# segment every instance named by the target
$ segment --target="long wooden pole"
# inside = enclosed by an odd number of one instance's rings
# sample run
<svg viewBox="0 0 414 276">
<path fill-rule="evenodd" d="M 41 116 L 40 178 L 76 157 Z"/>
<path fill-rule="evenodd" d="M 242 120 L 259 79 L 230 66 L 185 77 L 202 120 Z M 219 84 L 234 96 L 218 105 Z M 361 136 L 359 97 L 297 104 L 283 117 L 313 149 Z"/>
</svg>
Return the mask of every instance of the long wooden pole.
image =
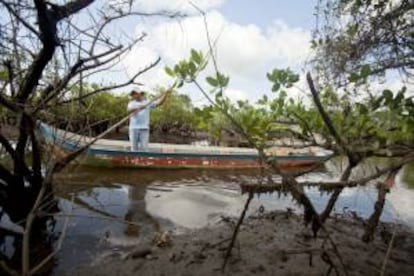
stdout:
<svg viewBox="0 0 414 276">
<path fill-rule="evenodd" d="M 59 160 L 53 165 L 51 171 L 49 172 L 53 173 L 57 172 L 63 169 L 68 163 L 72 161 L 81 154 L 85 152 L 90 146 L 100 139 L 101 139 L 107 135 L 118 127 L 124 123 L 136 112 L 140 112 L 140 111 L 145 109 L 159 99 L 159 97 L 150 101 L 146 104 L 143 106 L 141 110 L 129 113 L 129 114 L 116 123 L 100 134 L 94 138 L 82 147 L 76 151 L 69 154 L 63 158 Z M 164 97 L 165 96 L 176 87 L 176 81 L 165 93 Z"/>
</svg>

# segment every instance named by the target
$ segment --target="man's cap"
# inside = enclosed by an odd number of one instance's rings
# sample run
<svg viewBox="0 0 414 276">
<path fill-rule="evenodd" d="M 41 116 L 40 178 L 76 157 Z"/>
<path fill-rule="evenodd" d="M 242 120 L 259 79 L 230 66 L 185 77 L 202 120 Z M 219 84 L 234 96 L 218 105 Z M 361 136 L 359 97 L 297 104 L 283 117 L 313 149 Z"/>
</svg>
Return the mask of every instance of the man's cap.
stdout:
<svg viewBox="0 0 414 276">
<path fill-rule="evenodd" d="M 130 96 L 134 95 L 135 94 L 145 95 L 145 92 L 143 91 L 133 90 L 130 92 Z"/>
</svg>

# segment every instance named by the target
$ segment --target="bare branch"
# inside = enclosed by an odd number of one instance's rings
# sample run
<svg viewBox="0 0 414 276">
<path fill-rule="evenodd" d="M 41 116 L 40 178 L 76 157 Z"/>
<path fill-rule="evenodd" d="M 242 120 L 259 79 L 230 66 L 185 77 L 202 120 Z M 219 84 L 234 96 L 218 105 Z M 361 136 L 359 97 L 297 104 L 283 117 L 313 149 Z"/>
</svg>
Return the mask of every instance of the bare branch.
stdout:
<svg viewBox="0 0 414 276">
<path fill-rule="evenodd" d="M 58 6 L 54 5 L 51 8 L 55 10 L 56 16 L 56 20 L 59 21 L 76 13 L 85 8 L 94 2 L 94 0 L 74 0 L 62 6 Z"/>
<path fill-rule="evenodd" d="M 357 157 L 356 157 L 354 153 L 352 153 L 343 140 L 336 129 L 331 119 L 323 107 L 319 97 L 319 93 L 316 89 L 312 78 L 310 73 L 308 72 L 306 76 L 307 80 L 312 96 L 314 102 L 325 124 L 330 133 L 333 137 L 338 145 L 342 148 L 343 152 L 348 156 L 350 162 L 354 167 L 359 161 Z"/>
<path fill-rule="evenodd" d="M 98 93 L 105 91 L 113 90 L 121 88 L 129 85 L 135 83 L 136 78 L 137 78 L 142 74 L 148 71 L 154 67 L 160 62 L 161 58 L 157 58 L 157 60 L 145 68 L 136 73 L 135 75 L 125 82 L 120 84 L 111 85 L 103 87 L 102 87 L 84 95 L 78 97 L 63 101 L 59 102 L 59 104 L 63 104 L 70 103 L 82 100 Z"/>
<path fill-rule="evenodd" d="M 9 155 L 14 159 L 15 157 L 15 151 L 10 143 L 8 139 L 6 139 L 0 132 L 0 143 Z"/>
<path fill-rule="evenodd" d="M 414 161 L 414 155 L 410 154 L 401 160 L 391 165 L 381 169 L 372 174 L 362 178 L 355 180 L 324 181 L 302 181 L 296 184 L 302 187 L 320 187 L 329 190 L 335 190 L 339 188 L 362 186 L 390 172 L 398 171 L 401 167 Z M 240 184 L 243 192 L 247 192 L 252 191 L 260 193 L 267 192 L 289 189 L 283 181 L 281 182 L 272 182 L 272 184 L 261 185 L 251 184 L 245 184 L 247 183 Z"/>
<path fill-rule="evenodd" d="M 15 11 L 15 9 L 10 6 L 9 3 L 3 0 L 0 0 L 0 3 L 4 5 L 8 11 L 10 13 L 21 23 L 28 29 L 37 36 L 40 37 L 40 35 L 38 31 L 25 20 Z"/>
</svg>

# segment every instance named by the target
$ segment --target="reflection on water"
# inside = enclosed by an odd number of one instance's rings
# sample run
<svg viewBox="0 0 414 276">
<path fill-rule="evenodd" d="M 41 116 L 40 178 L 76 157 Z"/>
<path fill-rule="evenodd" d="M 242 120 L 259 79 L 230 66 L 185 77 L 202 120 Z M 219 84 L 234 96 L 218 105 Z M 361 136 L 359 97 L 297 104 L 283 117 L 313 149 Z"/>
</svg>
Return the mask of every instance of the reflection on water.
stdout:
<svg viewBox="0 0 414 276">
<path fill-rule="evenodd" d="M 78 168 L 57 178 L 56 194 L 61 198 L 60 205 L 63 214 L 73 213 L 63 248 L 59 253 L 59 261 L 54 272 L 57 276 L 69 269 L 121 250 L 125 247 L 150 242 L 156 232 L 173 231 L 178 232 L 186 228 L 196 228 L 215 223 L 220 220 L 222 215 L 238 215 L 242 209 L 247 195 L 240 194 L 239 181 L 256 181 L 257 172 L 235 172 L 179 170 L 170 171 L 162 170 L 107 170 L 92 168 Z M 389 194 L 382 218 L 384 220 L 397 219 L 414 227 L 414 203 L 413 176 L 413 166 L 407 166 L 399 173 L 396 185 Z M 372 186 L 345 189 L 336 205 L 336 212 L 354 211 L 359 215 L 366 217 L 372 213 L 377 194 L 376 187 Z M 292 201 L 290 195 L 258 194 L 251 204 L 250 213 L 255 212 L 262 206 L 267 210 L 291 208 L 299 212 L 300 208 Z M 328 171 L 311 174 L 306 178 L 316 180 L 337 178 L 342 164 L 337 160 L 327 165 Z M 317 209 L 322 211 L 330 195 L 314 187 L 305 189 Z M 365 174 L 373 168 L 360 168 L 357 174 Z M 57 226 L 61 227 L 62 219 Z"/>
</svg>

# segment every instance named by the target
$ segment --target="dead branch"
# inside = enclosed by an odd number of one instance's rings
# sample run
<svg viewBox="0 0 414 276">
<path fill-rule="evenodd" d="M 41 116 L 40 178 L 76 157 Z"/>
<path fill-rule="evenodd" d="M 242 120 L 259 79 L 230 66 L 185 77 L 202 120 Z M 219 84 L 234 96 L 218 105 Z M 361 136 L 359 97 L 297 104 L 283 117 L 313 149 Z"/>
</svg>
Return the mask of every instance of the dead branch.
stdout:
<svg viewBox="0 0 414 276">
<path fill-rule="evenodd" d="M 232 237 L 230 243 L 228 247 L 225 255 L 224 260 L 222 267 L 222 270 L 223 272 L 229 259 L 236 240 L 237 238 L 238 233 L 240 229 L 241 224 L 242 224 L 245 217 L 251 201 L 253 198 L 254 193 L 249 193 L 248 197 L 245 204 L 241 214 L 238 219 L 235 229 L 234 229 Z"/>
<path fill-rule="evenodd" d="M 54 85 L 49 85 L 43 92 L 40 98 L 40 102 L 34 112 L 35 114 L 39 110 L 44 108 L 45 104 L 57 97 L 57 96 L 68 84 L 72 78 L 84 71 L 88 70 L 104 65 L 109 62 L 116 58 L 123 53 L 124 53 L 125 49 L 122 49 L 122 46 L 118 46 L 118 47 L 111 49 L 100 54 L 83 59 L 79 59 L 72 67 L 69 71 L 66 76 L 65 76 Z M 96 61 L 100 58 L 110 55 L 119 50 L 119 53 L 105 61 L 100 62 L 96 62 L 92 65 L 84 66 L 87 62 L 92 61 Z"/>
<path fill-rule="evenodd" d="M 365 177 L 355 180 L 324 181 L 305 181 L 297 182 L 297 185 L 304 187 L 320 187 L 326 190 L 333 190 L 339 188 L 352 187 L 361 186 L 365 185 L 371 181 L 376 179 L 387 173 L 397 170 L 406 164 L 410 163 L 414 161 L 414 155 L 410 154 L 409 155 L 397 162 L 391 165 L 384 168 L 378 170 L 374 173 Z M 245 183 L 240 184 L 242 191 L 247 192 L 251 191 L 258 192 L 270 192 L 275 191 L 284 190 L 288 189 L 283 181 L 277 182 L 272 181 L 272 184 L 259 184 L 261 185 Z"/>
<path fill-rule="evenodd" d="M 34 221 L 36 217 L 36 213 L 38 210 L 38 208 L 42 201 L 45 193 L 46 191 L 46 185 L 44 184 L 41 188 L 39 192 L 35 202 L 31 210 L 27 216 L 24 233 L 23 235 L 22 250 L 22 275 L 30 275 L 30 238 L 32 226 Z"/>
<path fill-rule="evenodd" d="M 325 251 L 323 251 L 321 255 L 321 259 L 329 266 L 326 275 L 330 275 L 330 274 L 333 268 L 337 276 L 341 275 L 340 274 L 338 270 L 338 269 L 335 264 L 332 260 L 329 254 Z"/>
<path fill-rule="evenodd" d="M 60 250 L 62 246 L 66 233 L 69 223 L 70 215 L 72 214 L 73 208 L 69 211 L 69 216 L 66 217 L 59 239 L 55 248 L 54 251 L 47 256 L 33 268 L 31 269 L 30 270 L 29 275 L 34 275 L 57 254 Z M 72 194 L 72 199 L 71 201 L 73 205 L 73 202 L 74 196 Z"/>
<path fill-rule="evenodd" d="M 37 36 L 40 37 L 40 33 L 31 25 L 16 12 L 15 9 L 10 6 L 9 3 L 3 0 L 0 0 L 0 3 L 5 6 L 5 7 L 8 11 L 10 13 L 21 23 L 28 29 Z"/>
<path fill-rule="evenodd" d="M 341 147 L 343 151 L 348 157 L 351 167 L 357 166 L 355 165 L 359 163 L 360 158 L 353 153 L 348 147 L 339 134 L 334 125 L 331 119 L 325 110 L 321 102 L 319 97 L 319 93 L 315 87 L 313 80 L 309 71 L 306 76 L 307 80 L 312 96 L 314 102 L 317 108 L 319 113 L 323 120 L 325 125 L 335 140 L 337 144 Z"/>
<path fill-rule="evenodd" d="M 362 237 L 362 240 L 367 243 L 372 241 L 374 238 L 374 233 L 379 221 L 381 214 L 382 214 L 385 202 L 387 190 L 388 190 L 383 183 L 379 183 L 378 186 L 378 193 L 377 200 L 375 203 L 374 207 L 374 211 L 370 217 L 369 218 L 365 227 L 365 231 Z"/>
<path fill-rule="evenodd" d="M 8 76 L 8 82 L 10 89 L 10 93 L 12 97 L 16 94 L 16 90 L 15 88 L 14 81 L 15 75 L 14 77 L 14 72 L 12 64 L 12 61 L 9 60 L 5 62 L 5 67 L 7 68 Z"/>
<path fill-rule="evenodd" d="M 25 213 L 27 217 L 12 218 L 25 226 L 22 244 L 22 262 L 21 267 L 23 275 L 35 274 L 53 255 L 49 256 L 35 267 L 31 268 L 30 257 L 31 233 L 39 215 L 51 202 L 51 184 L 55 167 L 47 172 L 44 178 L 42 174 L 42 156 L 35 131 L 36 111 L 50 107 L 44 104 L 59 98 L 68 85 L 79 75 L 81 80 L 84 72 L 98 73 L 100 69 L 117 63 L 131 47 L 143 39 L 143 36 L 136 39 L 131 39 L 126 43 L 114 43 L 103 34 L 102 30 L 89 37 L 102 23 L 97 21 L 96 25 L 84 31 L 81 27 L 75 29 L 70 18 L 96 1 L 90 0 L 75 0 L 67 1 L 57 4 L 43 0 L 35 0 L 31 3 L 23 4 L 19 1 L 11 2 L 0 0 L 0 5 L 10 18 L 2 32 L 1 36 L 6 38 L 0 41 L 1 52 L 6 57 L 11 59 L 2 61 L 7 72 L 7 78 L 1 83 L 0 105 L 14 113 L 18 119 L 19 135 L 15 149 L 0 132 L 0 144 L 11 158 L 13 162 L 11 169 L 0 164 L 0 180 L 7 190 L 25 194 Z M 89 95 L 82 95 L 83 98 L 109 89 L 121 88 L 134 83 L 138 76 L 154 67 L 159 62 L 159 58 L 153 63 L 138 72 L 131 79 L 123 83 L 98 88 Z M 105 46 L 101 52 L 95 54 L 93 49 L 89 51 L 91 45 L 101 46 Z M 114 14 L 117 19 L 124 18 L 127 14 Z M 31 162 L 27 158 L 27 151 L 30 146 Z M 70 155 L 67 160 L 72 160 L 76 155 Z M 141 14 L 129 12 L 128 16 Z M 71 98 L 70 102 L 82 99 Z M 64 164 L 58 162 L 61 169 Z M 86 146 L 78 154 L 85 150 Z M 29 181 L 29 186 L 25 185 Z"/>
<path fill-rule="evenodd" d="M 101 92 L 106 91 L 115 90 L 126 86 L 134 83 L 137 78 L 144 73 L 155 67 L 160 61 L 162 59 L 158 58 L 157 59 L 157 60 L 143 69 L 138 72 L 128 80 L 126 82 L 119 84 L 102 87 L 84 95 L 59 102 L 58 104 L 65 104 L 80 101 L 91 96 Z"/>
<path fill-rule="evenodd" d="M 387 250 L 383 260 L 380 276 L 384 276 L 385 274 L 386 269 L 388 261 L 390 257 L 391 253 L 394 243 L 397 232 L 397 225 L 395 225 L 390 242 L 389 242 Z"/>
<path fill-rule="evenodd" d="M 95 215 L 97 216 L 91 215 L 81 215 L 69 214 L 65 214 L 59 213 L 61 214 L 40 213 L 39 216 L 50 217 L 62 217 L 67 218 L 65 217 L 74 218 L 80 218 L 99 219 L 106 220 L 116 222 L 120 222 L 124 223 L 128 225 L 135 226 L 140 226 L 140 224 L 136 222 L 115 217 L 109 217 L 102 215 Z"/>
<path fill-rule="evenodd" d="M 3 226 L 0 225 L 0 232 L 3 236 L 3 234 L 6 235 L 15 236 L 13 237 L 21 238 L 23 234 L 23 231 L 13 229 Z"/>
<path fill-rule="evenodd" d="M 5 261 L 1 260 L 0 261 L 0 265 L 2 269 L 4 269 L 5 272 L 9 274 L 7 275 L 19 276 L 21 275 L 20 272 L 9 267 Z"/>
<path fill-rule="evenodd" d="M 37 55 L 35 59 L 28 69 L 23 79 L 23 82 L 17 94 L 16 99 L 19 104 L 24 104 L 28 98 L 35 90 L 38 85 L 38 82 L 42 75 L 47 65 L 53 57 L 56 47 L 59 43 L 59 42 L 56 36 L 56 26 L 58 21 L 56 17 L 47 6 L 45 2 L 41 0 L 36 0 L 34 1 L 36 8 L 41 40 L 43 47 Z"/>
<path fill-rule="evenodd" d="M 1 93 L 0 96 L 0 104 L 3 106 L 16 113 L 22 112 L 22 110 L 20 106 L 15 103 L 11 101 L 3 95 Z"/>
<path fill-rule="evenodd" d="M 318 162 L 307 169 L 298 171 L 299 172 L 291 172 L 293 173 L 287 172 L 286 174 L 291 176 L 295 178 L 302 176 L 315 171 L 315 170 L 319 168 L 326 162 L 327 162 L 333 158 L 334 158 L 334 156 L 333 154 L 321 162 Z"/>
<path fill-rule="evenodd" d="M 0 143 L 2 146 L 11 157 L 14 158 L 16 153 L 9 141 L 9 140 L 4 137 L 0 131 Z"/>
</svg>

